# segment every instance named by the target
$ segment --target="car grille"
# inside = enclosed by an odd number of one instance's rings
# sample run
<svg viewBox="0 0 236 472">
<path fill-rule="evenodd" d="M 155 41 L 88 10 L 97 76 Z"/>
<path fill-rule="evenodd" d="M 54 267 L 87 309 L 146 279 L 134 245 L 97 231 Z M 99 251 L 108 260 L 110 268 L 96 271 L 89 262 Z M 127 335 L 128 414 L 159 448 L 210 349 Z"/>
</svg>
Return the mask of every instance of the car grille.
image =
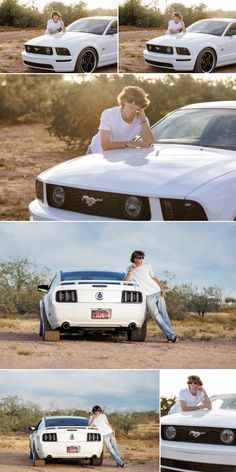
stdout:
<svg viewBox="0 0 236 472">
<path fill-rule="evenodd" d="M 175 427 L 177 433 L 174 439 L 168 441 L 174 442 L 176 441 L 181 442 L 185 442 L 199 444 L 199 443 L 204 444 L 215 444 L 226 445 L 221 441 L 220 436 L 221 432 L 225 429 L 221 428 L 213 428 L 209 429 L 209 427 L 205 427 L 182 426 Z M 165 435 L 165 431 L 168 426 L 162 425 L 162 432 L 161 430 L 162 439 L 168 440 Z M 232 445 L 236 445 L 236 435 L 234 440 L 235 441 L 226 447 L 231 447 Z M 198 437 L 194 437 L 194 432 L 202 433 Z"/>
<path fill-rule="evenodd" d="M 28 53 L 36 54 L 47 55 L 53 55 L 53 51 L 51 47 L 37 46 L 30 45 L 26 45 L 25 48 Z"/>
<path fill-rule="evenodd" d="M 173 54 L 173 48 L 169 46 L 162 46 L 150 44 L 148 44 L 147 47 L 148 51 L 149 51 L 162 54 L 169 54 L 167 55 Z"/>
<path fill-rule="evenodd" d="M 169 471 L 174 472 L 175 468 L 177 470 L 182 470 L 200 472 L 236 472 L 236 467 L 234 466 L 230 466 L 218 464 L 213 464 L 194 462 L 183 461 L 163 458 L 161 458 L 161 468 L 162 472 L 167 472 Z M 170 469 L 167 468 L 170 467 Z"/>
<path fill-rule="evenodd" d="M 60 209 L 77 212 L 93 216 L 93 215 L 128 220 L 151 220 L 151 215 L 148 197 L 137 197 L 142 203 L 142 210 L 138 217 L 136 218 L 129 217 L 125 210 L 125 201 L 130 196 L 116 193 L 96 191 L 80 189 L 62 186 L 65 193 L 65 201 L 60 207 Z M 47 184 L 46 188 L 48 205 L 53 207 L 58 208 L 53 201 L 52 196 L 53 190 L 58 186 L 50 184 Z"/>
<path fill-rule="evenodd" d="M 174 69 L 174 66 L 170 63 L 155 61 L 147 59 L 145 59 L 145 62 L 151 64 L 155 66 L 163 67 L 164 68 L 169 68 Z"/>
<path fill-rule="evenodd" d="M 141 292 L 131 291 L 122 291 L 122 295 L 121 302 L 124 303 L 142 303 L 143 299 L 142 293 Z"/>
<path fill-rule="evenodd" d="M 196 202 L 189 200 L 167 199 L 160 199 L 161 209 L 162 209 L 163 219 L 169 221 L 176 221 L 187 220 L 191 221 L 208 220 L 205 212 L 201 205 Z"/>
<path fill-rule="evenodd" d="M 37 68 L 50 69 L 54 70 L 52 65 L 48 64 L 45 64 L 33 62 L 24 60 L 24 64 L 33 67 Z"/>
</svg>

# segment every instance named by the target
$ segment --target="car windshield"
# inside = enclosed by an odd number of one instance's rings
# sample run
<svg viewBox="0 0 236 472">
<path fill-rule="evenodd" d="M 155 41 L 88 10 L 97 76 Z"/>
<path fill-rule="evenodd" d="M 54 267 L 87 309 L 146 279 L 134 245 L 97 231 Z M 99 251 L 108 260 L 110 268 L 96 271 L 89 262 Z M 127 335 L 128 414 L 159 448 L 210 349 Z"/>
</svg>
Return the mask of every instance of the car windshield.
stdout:
<svg viewBox="0 0 236 472">
<path fill-rule="evenodd" d="M 70 426 L 84 426 L 84 427 L 88 426 L 88 419 L 84 418 L 76 417 L 50 417 L 45 419 L 45 423 L 46 427 L 58 427 L 63 426 L 61 427 Z"/>
<path fill-rule="evenodd" d="M 107 27 L 110 21 L 110 20 L 103 19 L 89 18 L 85 18 L 74 22 L 66 28 L 67 33 L 68 32 L 78 32 L 89 33 L 98 35 L 102 35 Z"/>
<path fill-rule="evenodd" d="M 63 272 L 61 275 L 61 281 L 80 280 L 78 281 L 89 280 L 114 281 L 120 281 L 124 280 L 125 274 L 124 272 L 96 271 L 73 271 L 69 272 Z"/>
<path fill-rule="evenodd" d="M 225 395 L 215 395 L 211 397 L 210 397 L 212 404 L 212 408 L 215 409 L 229 409 L 236 410 L 236 394 L 229 394 Z"/>
<path fill-rule="evenodd" d="M 205 20 L 194 23 L 187 28 L 187 32 L 196 33 L 203 33 L 212 35 L 217 36 L 222 36 L 225 30 L 229 23 L 228 21 L 212 21 Z"/>
<path fill-rule="evenodd" d="M 168 143 L 186 145 L 191 145 L 205 147 L 210 147 L 224 149 L 236 150 L 236 110 L 224 109 L 187 109 L 185 110 L 178 110 L 172 113 L 151 128 L 152 129 L 156 143 Z"/>
</svg>

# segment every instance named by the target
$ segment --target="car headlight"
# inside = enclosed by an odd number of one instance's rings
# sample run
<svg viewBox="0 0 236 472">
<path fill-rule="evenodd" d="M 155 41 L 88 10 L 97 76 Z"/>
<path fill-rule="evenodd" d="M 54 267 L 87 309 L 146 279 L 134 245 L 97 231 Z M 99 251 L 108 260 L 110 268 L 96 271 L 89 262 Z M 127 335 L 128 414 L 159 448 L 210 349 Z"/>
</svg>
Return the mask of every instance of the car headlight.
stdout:
<svg viewBox="0 0 236 472">
<path fill-rule="evenodd" d="M 70 56 L 70 51 L 66 48 L 56 48 L 56 52 L 58 55 L 65 56 Z"/>
<path fill-rule="evenodd" d="M 224 444 L 228 445 L 233 443 L 235 438 L 235 434 L 232 430 L 228 429 L 224 429 L 220 434 L 220 438 L 221 440 Z"/>
<path fill-rule="evenodd" d="M 175 439 L 177 432 L 175 427 L 173 426 L 168 426 L 166 427 L 165 427 L 163 432 L 166 439 L 171 440 Z"/>
<path fill-rule="evenodd" d="M 58 207 L 62 207 L 65 201 L 66 196 L 63 188 L 59 186 L 58 186 L 54 188 L 52 192 L 52 200 L 55 206 Z"/>
<path fill-rule="evenodd" d="M 138 219 L 141 214 L 143 210 L 143 203 L 141 199 L 141 198 L 134 196 L 129 196 L 125 199 L 124 203 L 124 207 L 125 215 L 129 217 L 129 219 L 134 219 L 134 220 Z"/>
<path fill-rule="evenodd" d="M 48 55 L 52 55 L 52 48 L 50 47 L 46 47 L 45 50 L 46 54 Z"/>
<path fill-rule="evenodd" d="M 36 195 L 37 199 L 38 199 L 43 201 L 43 182 L 38 180 L 37 178 L 36 180 Z"/>
<path fill-rule="evenodd" d="M 190 53 L 188 49 L 186 48 L 180 47 L 178 47 L 176 48 L 177 54 L 182 55 L 190 55 Z"/>
</svg>

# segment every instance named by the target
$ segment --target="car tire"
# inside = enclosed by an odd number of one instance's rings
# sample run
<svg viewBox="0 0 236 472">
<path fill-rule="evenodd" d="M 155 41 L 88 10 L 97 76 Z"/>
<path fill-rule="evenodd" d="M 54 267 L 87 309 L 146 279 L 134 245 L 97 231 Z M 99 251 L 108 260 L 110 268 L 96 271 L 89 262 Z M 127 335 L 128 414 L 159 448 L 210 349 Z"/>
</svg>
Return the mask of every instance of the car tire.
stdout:
<svg viewBox="0 0 236 472">
<path fill-rule="evenodd" d="M 137 328 L 134 330 L 128 330 L 127 333 L 128 341 L 141 342 L 145 341 L 147 332 L 147 320 L 145 320 L 141 328 Z"/>
<path fill-rule="evenodd" d="M 90 73 L 94 72 L 97 66 L 98 61 L 97 52 L 92 48 L 87 47 L 80 54 L 77 60 L 75 68 L 75 72 L 84 73 Z"/>
<path fill-rule="evenodd" d="M 34 446 L 33 445 L 32 458 L 33 462 L 33 466 L 38 467 L 44 467 L 45 465 L 45 461 L 44 459 L 40 459 L 36 451 Z"/>
<path fill-rule="evenodd" d="M 60 340 L 60 331 L 58 330 L 52 330 L 52 329 L 47 319 L 45 312 L 43 310 L 43 314 L 42 331 L 43 341 L 48 342 L 59 342 Z"/>
<path fill-rule="evenodd" d="M 213 72 L 216 66 L 217 59 L 216 54 L 214 50 L 210 48 L 204 48 L 199 54 L 196 60 L 195 66 L 194 68 L 194 72 L 201 73 L 209 73 Z"/>
<path fill-rule="evenodd" d="M 101 466 L 103 463 L 103 451 L 101 455 L 102 456 L 95 458 L 91 458 L 90 461 L 90 465 L 95 466 Z"/>
</svg>

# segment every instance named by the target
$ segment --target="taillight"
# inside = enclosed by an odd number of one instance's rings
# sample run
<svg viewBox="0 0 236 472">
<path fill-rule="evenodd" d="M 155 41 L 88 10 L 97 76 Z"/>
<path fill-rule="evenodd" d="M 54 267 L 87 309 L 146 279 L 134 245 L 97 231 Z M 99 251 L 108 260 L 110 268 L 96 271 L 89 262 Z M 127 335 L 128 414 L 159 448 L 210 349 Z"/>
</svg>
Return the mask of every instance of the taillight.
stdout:
<svg viewBox="0 0 236 472">
<path fill-rule="evenodd" d="M 122 291 L 122 295 L 121 300 L 122 303 L 142 303 L 143 299 L 142 293 L 137 291 Z"/>
<path fill-rule="evenodd" d="M 101 441 L 101 435 L 98 433 L 87 433 L 87 441 Z"/>
<path fill-rule="evenodd" d="M 74 290 L 61 290 L 56 292 L 56 300 L 57 302 L 70 303 L 77 302 L 77 292 Z"/>
<path fill-rule="evenodd" d="M 42 436 L 42 441 L 47 442 L 56 442 L 57 440 L 57 434 L 55 433 L 44 433 Z"/>
</svg>

